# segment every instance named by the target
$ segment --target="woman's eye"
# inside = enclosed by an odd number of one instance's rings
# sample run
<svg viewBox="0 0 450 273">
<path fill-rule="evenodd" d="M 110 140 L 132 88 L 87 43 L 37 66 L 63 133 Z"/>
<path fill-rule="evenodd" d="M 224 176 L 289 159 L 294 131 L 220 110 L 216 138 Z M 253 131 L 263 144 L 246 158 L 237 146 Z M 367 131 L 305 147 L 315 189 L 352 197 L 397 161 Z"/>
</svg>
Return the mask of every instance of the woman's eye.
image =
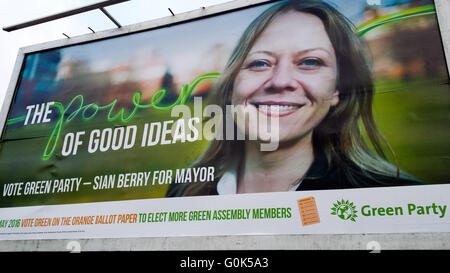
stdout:
<svg viewBox="0 0 450 273">
<path fill-rule="evenodd" d="M 268 67 L 270 67 L 270 63 L 268 61 L 262 60 L 257 60 L 249 63 L 246 67 L 246 68 L 254 70 L 262 70 Z"/>
<path fill-rule="evenodd" d="M 305 59 L 304 58 L 301 62 L 300 60 L 299 66 L 303 67 L 301 68 L 311 69 L 320 68 L 318 67 L 324 66 L 324 62 L 321 60 L 317 58 L 309 58 Z"/>
</svg>

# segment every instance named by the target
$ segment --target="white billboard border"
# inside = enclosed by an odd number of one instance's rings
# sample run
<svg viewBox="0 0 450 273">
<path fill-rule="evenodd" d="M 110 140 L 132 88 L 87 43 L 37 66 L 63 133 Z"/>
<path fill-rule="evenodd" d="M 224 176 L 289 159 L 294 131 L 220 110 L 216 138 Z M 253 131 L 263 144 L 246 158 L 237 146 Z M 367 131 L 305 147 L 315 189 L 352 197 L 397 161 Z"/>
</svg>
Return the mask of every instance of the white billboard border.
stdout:
<svg viewBox="0 0 450 273">
<path fill-rule="evenodd" d="M 27 251 L 74 251 L 74 246 L 80 247 L 80 251 L 135 251 L 152 250 L 156 251 L 167 250 L 372 250 L 379 246 L 381 250 L 437 250 L 450 249 L 450 232 L 444 233 L 363 234 L 339 234 L 261 235 L 199 236 L 165 237 L 152 237 L 100 239 L 67 239 L 13 240 L 3 241 L 0 245 L 0 251 L 14 252 Z M 30 53 L 100 40 L 167 26 L 245 8 L 249 6 L 273 2 L 269 0 L 236 0 L 230 2 L 162 18 L 109 30 L 24 47 L 19 49 L 15 64 L 0 114 L 0 133 L 3 131 L 22 68 L 25 55 Z M 445 54 L 448 71 L 450 71 L 450 3 L 446 0 L 434 0 L 436 7 L 441 37 Z"/>
</svg>

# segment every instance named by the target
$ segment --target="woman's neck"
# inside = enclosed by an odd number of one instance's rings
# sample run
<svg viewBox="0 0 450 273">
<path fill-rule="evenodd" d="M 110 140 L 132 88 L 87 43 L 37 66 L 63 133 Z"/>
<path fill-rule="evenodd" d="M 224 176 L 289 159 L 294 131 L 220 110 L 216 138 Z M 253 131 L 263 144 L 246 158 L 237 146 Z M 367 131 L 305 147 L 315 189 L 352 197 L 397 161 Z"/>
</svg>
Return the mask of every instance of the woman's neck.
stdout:
<svg viewBox="0 0 450 273">
<path fill-rule="evenodd" d="M 264 152 L 259 149 L 260 145 L 256 143 L 246 143 L 244 163 L 238 173 L 238 180 L 237 193 L 244 193 L 267 192 L 283 191 L 287 191 L 299 182 L 304 176 L 314 160 L 314 155 L 312 141 L 312 133 L 311 133 L 294 142 L 288 143 L 283 143 L 277 150 L 270 152 Z"/>
</svg>

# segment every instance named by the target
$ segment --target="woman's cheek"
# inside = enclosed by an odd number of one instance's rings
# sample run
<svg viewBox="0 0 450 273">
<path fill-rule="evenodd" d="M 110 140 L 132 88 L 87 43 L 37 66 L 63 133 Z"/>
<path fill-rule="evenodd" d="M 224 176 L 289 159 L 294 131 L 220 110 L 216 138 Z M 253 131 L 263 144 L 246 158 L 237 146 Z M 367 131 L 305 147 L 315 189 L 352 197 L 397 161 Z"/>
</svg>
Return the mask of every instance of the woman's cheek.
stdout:
<svg viewBox="0 0 450 273">
<path fill-rule="evenodd" d="M 324 97 L 329 98 L 332 96 L 336 89 L 336 75 L 330 71 L 330 72 L 318 74 L 313 77 L 310 81 L 310 85 L 313 86 L 312 90 L 317 90 L 316 95 L 319 97 Z"/>
<path fill-rule="evenodd" d="M 233 105 L 239 104 L 243 104 L 253 95 L 260 89 L 264 82 L 267 77 L 266 74 L 268 73 L 260 72 L 255 72 L 243 70 L 239 73 L 234 82 L 232 96 L 231 101 Z"/>
<path fill-rule="evenodd" d="M 237 105 L 246 104 L 246 102 L 248 98 L 251 94 L 251 92 L 247 91 L 249 87 L 247 87 L 244 85 L 240 85 L 239 87 L 235 87 L 232 96 L 231 101 L 232 105 Z"/>
</svg>

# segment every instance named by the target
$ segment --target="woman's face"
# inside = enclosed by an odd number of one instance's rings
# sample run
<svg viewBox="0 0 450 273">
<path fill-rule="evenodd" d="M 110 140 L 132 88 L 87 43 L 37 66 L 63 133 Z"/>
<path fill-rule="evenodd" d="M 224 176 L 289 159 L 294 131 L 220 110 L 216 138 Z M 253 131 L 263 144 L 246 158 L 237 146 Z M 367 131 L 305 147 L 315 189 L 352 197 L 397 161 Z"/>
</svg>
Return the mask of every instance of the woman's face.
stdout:
<svg viewBox="0 0 450 273">
<path fill-rule="evenodd" d="M 301 138 L 311 133 L 314 129 L 327 114 L 331 106 L 337 105 L 339 101 L 338 93 L 336 89 L 337 73 L 337 64 L 334 50 L 321 20 L 312 14 L 290 11 L 275 18 L 261 34 L 248 54 L 235 80 L 231 100 L 232 105 L 241 105 L 250 113 L 279 117 L 279 142 Z M 240 130 L 245 131 L 247 136 L 253 129 L 253 134 L 257 134 L 257 124 L 246 123 Z M 242 116 L 242 111 L 237 113 Z"/>
</svg>

